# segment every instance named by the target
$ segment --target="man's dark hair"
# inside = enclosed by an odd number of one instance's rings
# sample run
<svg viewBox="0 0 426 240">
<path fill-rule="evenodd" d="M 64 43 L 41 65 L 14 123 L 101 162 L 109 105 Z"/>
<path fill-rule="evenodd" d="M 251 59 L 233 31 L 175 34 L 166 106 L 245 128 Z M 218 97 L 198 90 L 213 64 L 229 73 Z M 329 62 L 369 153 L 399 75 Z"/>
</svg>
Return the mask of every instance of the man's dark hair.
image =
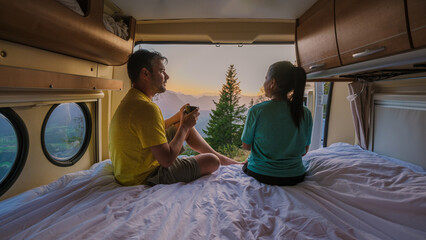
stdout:
<svg viewBox="0 0 426 240">
<path fill-rule="evenodd" d="M 129 56 L 129 61 L 128 59 L 127 67 L 128 75 L 131 81 L 132 82 L 136 82 L 138 79 L 140 72 L 142 68 L 146 68 L 149 72 L 153 72 L 152 71 L 153 60 L 156 59 L 165 60 L 163 61 L 167 62 L 167 58 L 162 55 L 161 53 L 154 51 L 150 51 L 143 49 L 142 49 L 135 52 Z"/>
</svg>

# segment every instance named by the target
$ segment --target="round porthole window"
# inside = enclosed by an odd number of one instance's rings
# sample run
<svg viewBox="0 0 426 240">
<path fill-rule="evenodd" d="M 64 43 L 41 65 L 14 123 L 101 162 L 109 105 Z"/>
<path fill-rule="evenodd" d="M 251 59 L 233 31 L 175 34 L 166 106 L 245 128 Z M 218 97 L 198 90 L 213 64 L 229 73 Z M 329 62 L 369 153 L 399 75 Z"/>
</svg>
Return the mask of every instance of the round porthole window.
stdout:
<svg viewBox="0 0 426 240">
<path fill-rule="evenodd" d="M 0 195 L 6 192 L 13 184 L 18 177 L 24 167 L 28 152 L 29 143 L 27 130 L 23 121 L 11 108 L 0 108 Z"/>
<path fill-rule="evenodd" d="M 56 165 L 61 166 L 69 166 L 74 164 L 82 157 L 86 150 L 90 141 L 91 131 L 91 120 L 90 113 L 87 107 L 84 103 L 65 103 L 52 106 L 45 118 L 42 129 L 41 140 L 44 153 L 49 160 Z"/>
</svg>

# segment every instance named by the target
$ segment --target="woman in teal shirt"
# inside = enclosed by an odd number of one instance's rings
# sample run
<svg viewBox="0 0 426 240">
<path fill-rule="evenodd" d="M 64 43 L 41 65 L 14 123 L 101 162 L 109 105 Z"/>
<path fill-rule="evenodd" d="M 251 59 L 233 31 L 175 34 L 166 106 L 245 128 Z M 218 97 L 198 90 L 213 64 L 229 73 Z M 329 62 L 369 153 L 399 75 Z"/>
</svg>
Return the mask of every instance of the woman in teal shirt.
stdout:
<svg viewBox="0 0 426 240">
<path fill-rule="evenodd" d="M 243 148 L 247 150 L 252 150 L 244 166 L 243 170 L 246 174 L 255 178 L 261 182 L 272 185 L 288 186 L 296 184 L 303 181 L 305 173 L 302 157 L 308 151 L 311 139 L 312 125 L 312 119 L 311 112 L 307 108 L 303 106 L 303 99 L 306 82 L 306 74 L 303 68 L 293 66 L 290 62 L 284 61 L 274 63 L 270 66 L 264 82 L 265 95 L 272 99 L 255 105 L 249 110 L 241 139 L 243 143 Z"/>
</svg>

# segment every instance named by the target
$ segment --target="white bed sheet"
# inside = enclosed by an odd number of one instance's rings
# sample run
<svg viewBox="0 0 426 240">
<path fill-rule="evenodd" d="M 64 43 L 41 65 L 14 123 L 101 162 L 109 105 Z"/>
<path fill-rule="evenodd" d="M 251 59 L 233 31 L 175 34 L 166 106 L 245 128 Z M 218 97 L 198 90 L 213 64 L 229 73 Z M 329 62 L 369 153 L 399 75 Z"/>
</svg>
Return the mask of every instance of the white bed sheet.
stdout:
<svg viewBox="0 0 426 240">
<path fill-rule="evenodd" d="M 265 185 L 244 174 L 238 165 L 222 166 L 214 173 L 187 184 L 181 183 L 169 185 L 123 187 L 116 183 L 112 174 L 112 166 L 109 160 L 94 165 L 91 169 L 66 175 L 51 184 L 34 189 L 0 202 L 0 239 L 188 239 L 426 239 L 426 176 L 422 168 L 403 166 L 390 162 L 379 155 L 348 144 L 339 143 L 327 148 L 311 151 L 304 158 L 309 166 L 305 181 L 293 187 L 282 187 Z"/>
</svg>

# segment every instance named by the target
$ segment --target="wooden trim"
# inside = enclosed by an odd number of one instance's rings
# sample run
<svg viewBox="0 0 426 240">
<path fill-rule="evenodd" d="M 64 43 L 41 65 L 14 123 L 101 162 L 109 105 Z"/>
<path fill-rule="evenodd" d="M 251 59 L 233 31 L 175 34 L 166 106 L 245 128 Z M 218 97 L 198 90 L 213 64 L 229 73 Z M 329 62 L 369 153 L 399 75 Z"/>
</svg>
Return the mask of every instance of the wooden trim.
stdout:
<svg viewBox="0 0 426 240">
<path fill-rule="evenodd" d="M 14 107 L 12 108 L 21 107 L 36 107 L 40 106 L 74 102 L 74 103 L 81 102 L 85 102 L 85 103 L 97 101 L 105 96 L 104 92 L 100 90 L 89 91 L 63 90 L 54 90 L 36 89 L 38 90 L 30 89 L 32 90 L 22 89 L 13 90 L 5 89 L 0 89 L 0 107 Z"/>
<path fill-rule="evenodd" d="M 357 81 L 356 79 L 340 78 L 318 78 L 316 79 L 308 79 L 307 82 L 352 82 Z"/>
<path fill-rule="evenodd" d="M 244 44 L 271 43 L 283 43 L 294 42 L 295 21 L 284 20 L 252 19 L 188 19 L 184 20 L 146 20 L 137 22 L 135 40 L 137 42 L 166 42 L 187 43 Z"/>
<path fill-rule="evenodd" d="M 0 88 L 36 89 L 54 89 L 93 90 L 123 90 L 123 82 L 119 80 L 101 78 L 86 76 L 68 74 L 45 71 L 22 68 L 6 66 L 0 66 Z"/>
</svg>

